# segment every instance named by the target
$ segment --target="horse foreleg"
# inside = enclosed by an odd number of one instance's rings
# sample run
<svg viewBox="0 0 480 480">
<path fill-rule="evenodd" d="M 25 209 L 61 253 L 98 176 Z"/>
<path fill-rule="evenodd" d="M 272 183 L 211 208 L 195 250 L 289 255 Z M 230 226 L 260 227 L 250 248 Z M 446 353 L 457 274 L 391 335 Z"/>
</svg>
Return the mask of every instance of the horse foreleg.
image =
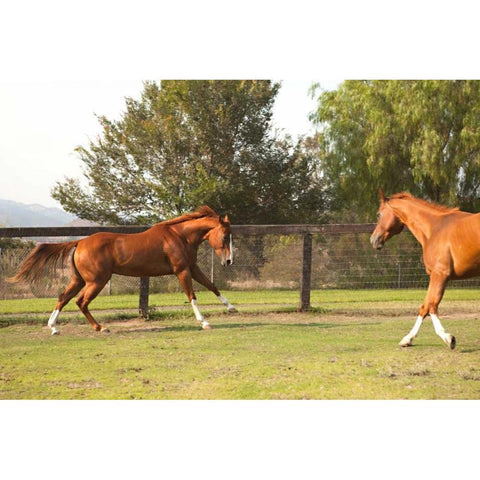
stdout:
<svg viewBox="0 0 480 480">
<path fill-rule="evenodd" d="M 204 318 L 199 309 L 196 297 L 193 289 L 192 276 L 190 270 L 186 269 L 176 272 L 176 274 L 182 287 L 190 302 L 197 321 L 201 324 L 203 329 L 211 329 L 210 324 Z"/>
<path fill-rule="evenodd" d="M 192 277 L 199 283 L 204 286 L 216 295 L 220 302 L 226 306 L 229 313 L 233 313 L 237 312 L 236 308 L 227 300 L 227 298 L 222 295 L 218 289 L 200 269 L 196 264 L 192 269 Z"/>
<path fill-rule="evenodd" d="M 452 349 L 454 349 L 456 344 L 456 340 L 454 336 L 445 331 L 437 315 L 438 311 L 438 306 L 443 296 L 445 289 L 447 280 L 447 276 L 436 274 L 435 273 L 431 275 L 428 292 L 428 312 L 430 315 L 436 333 L 445 343 L 448 346 Z"/>
<path fill-rule="evenodd" d="M 439 319 L 436 314 L 430 312 L 430 315 L 435 331 L 445 343 L 448 346 L 452 349 L 454 349 L 456 345 L 456 340 L 454 336 L 446 332 Z"/>
<path fill-rule="evenodd" d="M 445 290 L 447 279 L 446 275 L 437 274 L 433 273 L 430 278 L 428 290 L 424 302 L 420 308 L 417 320 L 411 332 L 402 339 L 400 343 L 401 346 L 408 346 L 412 345 L 412 341 L 419 331 L 423 318 L 429 314 L 432 320 L 435 331 L 446 344 L 452 349 L 454 349 L 456 344 L 456 340 L 454 336 L 446 332 L 445 331 L 437 315 L 438 311 L 438 306 L 443 296 Z"/>
<path fill-rule="evenodd" d="M 411 331 L 405 336 L 403 338 L 399 343 L 400 346 L 404 347 L 411 346 L 414 338 L 416 337 L 421 327 L 424 316 L 420 314 L 419 314 L 413 327 Z"/>
</svg>

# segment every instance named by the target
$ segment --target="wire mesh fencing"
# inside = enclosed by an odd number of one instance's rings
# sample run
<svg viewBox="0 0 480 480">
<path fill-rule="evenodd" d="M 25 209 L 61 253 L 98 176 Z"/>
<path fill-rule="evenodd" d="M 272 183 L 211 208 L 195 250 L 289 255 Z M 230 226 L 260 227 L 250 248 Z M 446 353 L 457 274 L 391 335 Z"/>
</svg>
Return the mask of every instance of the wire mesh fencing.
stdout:
<svg viewBox="0 0 480 480">
<path fill-rule="evenodd" d="M 425 288 L 428 284 L 428 277 L 424 270 L 421 248 L 409 232 L 405 232 L 390 240 L 380 252 L 370 246 L 368 233 L 312 234 L 311 289 L 382 289 Z M 299 290 L 301 285 L 303 249 L 302 235 L 288 235 L 269 234 L 265 235 L 236 235 L 234 239 L 234 263 L 224 268 L 206 241 L 198 250 L 198 264 L 205 274 L 222 290 L 268 290 L 272 289 Z M 17 298 L 55 297 L 65 288 L 71 275 L 69 266 L 58 267 L 52 275 L 47 275 L 35 284 L 7 283 L 6 278 L 15 274 L 19 265 L 30 249 L 16 248 L 0 251 L 0 299 Z M 101 295 L 139 294 L 140 278 L 113 275 L 111 280 L 102 291 Z M 180 284 L 174 275 L 150 278 L 149 292 L 156 293 L 181 291 Z M 455 287 L 476 287 L 480 285 L 480 277 L 455 282 Z M 203 286 L 195 283 L 195 290 L 205 290 Z"/>
</svg>

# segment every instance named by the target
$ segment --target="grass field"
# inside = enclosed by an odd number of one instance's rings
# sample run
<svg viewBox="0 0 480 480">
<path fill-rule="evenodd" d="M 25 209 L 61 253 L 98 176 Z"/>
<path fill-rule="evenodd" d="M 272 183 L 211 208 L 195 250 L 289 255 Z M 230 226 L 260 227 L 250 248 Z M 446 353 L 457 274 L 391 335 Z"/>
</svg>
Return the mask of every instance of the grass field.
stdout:
<svg viewBox="0 0 480 480">
<path fill-rule="evenodd" d="M 183 294 L 151 295 L 150 305 L 155 307 L 149 321 L 136 319 L 137 296 L 99 297 L 91 306 L 96 318 L 109 325 L 110 335 L 93 332 L 73 302 L 59 319 L 61 335 L 52 337 L 46 321 L 55 303 L 55 299 L 13 300 L 0 301 L 0 376 L 0 399 L 476 399 L 480 398 L 480 332 L 478 290 L 449 289 L 441 305 L 440 316 L 445 329 L 457 337 L 457 350 L 450 351 L 434 332 L 430 320 L 426 319 L 413 348 L 401 349 L 397 343 L 412 327 L 424 292 L 415 290 L 363 291 L 312 291 L 312 313 L 297 313 L 298 292 L 270 291 L 246 292 L 228 292 L 227 296 L 240 312 L 228 315 L 209 292 L 199 292 L 200 308 L 214 328 L 210 331 L 201 331 Z"/>
</svg>

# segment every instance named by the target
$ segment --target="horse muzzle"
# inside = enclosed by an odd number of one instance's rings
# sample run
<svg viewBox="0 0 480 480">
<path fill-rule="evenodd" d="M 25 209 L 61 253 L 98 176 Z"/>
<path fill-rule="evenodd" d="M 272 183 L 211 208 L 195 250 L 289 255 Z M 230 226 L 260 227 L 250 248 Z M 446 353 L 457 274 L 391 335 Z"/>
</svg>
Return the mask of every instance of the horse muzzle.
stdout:
<svg viewBox="0 0 480 480">
<path fill-rule="evenodd" d="M 231 256 L 222 255 L 221 260 L 221 265 L 224 266 L 229 266 L 233 264 L 233 260 Z"/>
<path fill-rule="evenodd" d="M 377 249 L 378 250 L 382 249 L 384 245 L 384 241 L 382 237 L 382 235 L 373 233 L 370 238 L 370 242 L 373 248 Z"/>
</svg>

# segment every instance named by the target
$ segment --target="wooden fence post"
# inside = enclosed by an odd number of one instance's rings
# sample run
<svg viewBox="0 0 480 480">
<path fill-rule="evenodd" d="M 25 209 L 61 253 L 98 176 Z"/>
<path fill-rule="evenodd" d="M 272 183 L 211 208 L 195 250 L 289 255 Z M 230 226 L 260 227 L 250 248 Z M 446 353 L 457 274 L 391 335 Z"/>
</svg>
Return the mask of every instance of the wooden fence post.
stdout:
<svg viewBox="0 0 480 480">
<path fill-rule="evenodd" d="M 149 319 L 149 277 L 141 277 L 140 280 L 139 308 L 139 314 L 141 318 Z"/>
<path fill-rule="evenodd" d="M 303 234 L 302 273 L 300 285 L 301 287 L 300 296 L 300 303 L 298 309 L 299 312 L 307 312 L 310 308 L 310 300 L 311 278 L 312 252 L 312 234 Z"/>
</svg>

